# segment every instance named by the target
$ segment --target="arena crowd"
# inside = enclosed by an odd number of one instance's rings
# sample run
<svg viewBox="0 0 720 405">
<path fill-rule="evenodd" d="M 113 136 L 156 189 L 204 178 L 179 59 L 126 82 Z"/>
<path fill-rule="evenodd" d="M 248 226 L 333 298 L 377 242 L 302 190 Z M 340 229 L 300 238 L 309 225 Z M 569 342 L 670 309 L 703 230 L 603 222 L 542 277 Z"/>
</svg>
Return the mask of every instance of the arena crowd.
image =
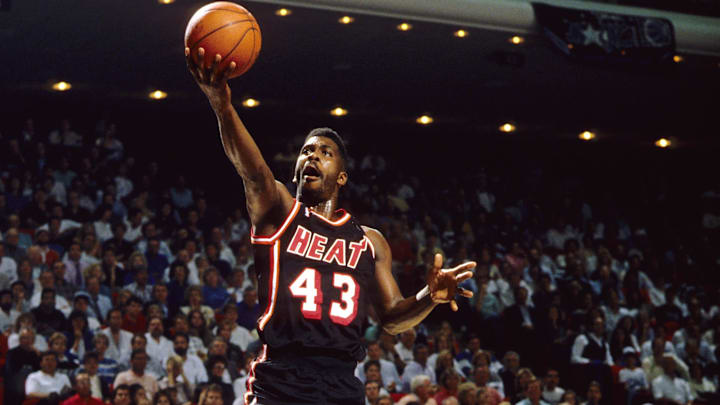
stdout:
<svg viewBox="0 0 720 405">
<path fill-rule="evenodd" d="M 662 404 L 717 403 L 720 309 L 716 271 L 720 192 L 710 190 L 698 197 L 703 203 L 693 238 L 668 236 L 647 211 L 623 209 L 621 200 L 572 191 L 552 193 L 537 173 L 527 173 L 527 184 L 512 184 L 506 173 L 479 169 L 437 184 L 421 176 L 407 175 L 380 153 L 369 152 L 350 161 L 350 181 L 341 203 L 362 222 L 382 230 L 393 253 L 393 272 L 405 297 L 413 295 L 425 285 L 425 275 L 436 252 L 444 255 L 446 267 L 469 260 L 478 261 L 474 276 L 463 285 L 476 294 L 472 299 L 461 299 L 458 313 L 441 305 L 417 328 L 394 337 L 384 332 L 372 314 L 366 322 L 367 359 L 356 367 L 356 376 L 365 384 L 366 404 L 523 404 Z M 211 199 L 201 185 L 189 183 L 182 174 L 165 177 L 161 163 L 137 159 L 123 142 L 121 127 L 101 120 L 93 133 L 79 134 L 67 119 L 41 132 L 29 118 L 19 132 L 0 134 L 0 356 L 4 404 L 242 404 L 251 365 L 261 349 L 255 326 L 260 314 L 248 222 L 242 198 L 228 208 Z M 299 144 L 269 154 L 275 173 L 290 173 Z M 663 194 L 652 194 L 650 206 L 662 205 Z"/>
</svg>

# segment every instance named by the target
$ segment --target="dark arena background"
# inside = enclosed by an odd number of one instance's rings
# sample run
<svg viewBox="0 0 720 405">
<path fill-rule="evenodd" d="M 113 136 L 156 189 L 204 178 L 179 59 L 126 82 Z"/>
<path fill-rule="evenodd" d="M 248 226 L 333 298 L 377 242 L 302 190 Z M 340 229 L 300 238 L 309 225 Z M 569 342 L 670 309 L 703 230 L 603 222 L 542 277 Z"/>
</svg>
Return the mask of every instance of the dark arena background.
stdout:
<svg viewBox="0 0 720 405">
<path fill-rule="evenodd" d="M 367 323 L 366 343 L 380 342 L 380 393 L 366 386 L 367 403 L 478 404 L 553 404 L 718 403 L 720 322 L 720 102 L 720 4 L 715 0 L 658 1 L 484 0 L 412 1 L 240 1 L 257 18 L 262 34 L 262 50 L 253 68 L 230 82 L 234 105 L 279 180 L 287 183 L 305 134 L 315 127 L 332 127 L 346 140 L 351 160 L 348 185 L 341 193 L 341 206 L 385 235 L 393 254 L 393 273 L 405 297 L 421 289 L 434 252 L 442 252 L 447 266 L 477 260 L 475 276 L 464 284 L 476 297 L 459 299 L 459 312 L 440 305 L 414 332 L 388 336 L 371 316 Z M 259 308 L 242 182 L 222 150 L 215 115 L 184 64 L 183 35 L 190 16 L 205 3 L 196 1 L 0 0 L 0 283 L 0 350 L 5 404 L 60 403 L 83 391 L 75 377 L 92 364 L 98 334 L 110 336 L 110 345 L 91 374 L 92 396 L 111 401 L 113 387 L 136 381 L 134 404 L 161 403 L 163 392 L 175 403 L 196 403 L 207 383 L 222 383 L 224 404 L 241 403 L 252 360 L 261 352 L 254 321 L 266 308 Z M 187 372 L 187 391 L 168 388 L 166 357 L 176 354 L 176 335 L 190 333 L 190 353 L 202 362 Z M 146 334 L 147 370 L 160 385 L 132 374 L 130 337 Z M 33 349 L 56 352 L 59 361 L 50 393 L 43 384 L 25 384 L 50 376 Z M 356 374 L 364 383 L 379 373 L 361 364 Z M 160 344 L 150 321 L 152 314 L 162 317 Z M 181 281 L 174 270 L 179 264 L 196 277 Z M 43 303 L 52 287 L 57 311 Z M 123 324 L 112 324 L 112 308 L 119 308 Z M 212 369 L 220 357 L 226 370 L 221 377 Z M 112 234 L 123 223 L 126 237 Z M 219 331 L 231 323 L 230 339 Z M 143 226 L 132 222 L 139 212 Z M 191 298 L 200 290 L 202 303 Z"/>
</svg>

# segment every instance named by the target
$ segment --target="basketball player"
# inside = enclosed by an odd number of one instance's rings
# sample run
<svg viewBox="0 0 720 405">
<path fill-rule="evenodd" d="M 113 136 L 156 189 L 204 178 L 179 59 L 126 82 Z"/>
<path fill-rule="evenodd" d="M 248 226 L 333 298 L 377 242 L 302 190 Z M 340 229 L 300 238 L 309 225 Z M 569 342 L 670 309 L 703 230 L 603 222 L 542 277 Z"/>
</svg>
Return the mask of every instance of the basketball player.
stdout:
<svg viewBox="0 0 720 405">
<path fill-rule="evenodd" d="M 395 335 L 418 324 L 440 303 L 448 303 L 456 310 L 455 294 L 471 297 L 471 292 L 456 286 L 472 275 L 473 261 L 448 270 L 442 269 L 442 257 L 437 255 L 426 287 L 413 297 L 403 298 L 391 273 L 391 253 L 387 241 L 377 230 L 358 224 L 349 213 L 337 207 L 339 190 L 348 182 L 345 145 L 337 133 L 327 128 L 314 129 L 306 138 L 296 162 L 293 181 L 297 183 L 297 192 L 294 198 L 282 183 L 276 181 L 256 144 L 233 108 L 227 79 L 235 67 L 234 62 L 226 69 L 217 68 L 222 56 L 217 55 L 210 66 L 198 65 L 186 47 L 185 52 L 189 70 L 208 99 L 217 117 L 224 151 L 243 180 L 247 208 L 252 225 L 251 233 L 259 284 L 259 299 L 264 311 L 257 323 L 258 332 L 264 344 L 262 353 L 251 368 L 245 403 L 266 405 L 309 404 L 364 404 L 364 388 L 353 375 L 356 364 L 366 356 L 361 339 L 369 305 L 374 305 L 386 331 Z M 198 60 L 203 61 L 204 50 L 197 49 Z"/>
</svg>

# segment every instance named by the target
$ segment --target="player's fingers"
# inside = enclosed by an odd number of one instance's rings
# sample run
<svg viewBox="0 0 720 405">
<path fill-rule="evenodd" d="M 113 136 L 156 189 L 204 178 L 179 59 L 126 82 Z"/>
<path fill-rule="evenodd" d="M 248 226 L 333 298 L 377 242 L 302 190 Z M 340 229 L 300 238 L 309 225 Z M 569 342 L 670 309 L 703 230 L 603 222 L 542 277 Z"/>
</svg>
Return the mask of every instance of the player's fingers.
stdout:
<svg viewBox="0 0 720 405">
<path fill-rule="evenodd" d="M 464 270 L 468 270 L 476 267 L 476 262 L 472 261 L 468 262 L 466 262 L 452 268 L 452 269 L 449 270 L 456 273 L 463 271 Z"/>
<path fill-rule="evenodd" d="M 217 81 L 218 77 L 218 66 L 221 60 L 222 60 L 222 56 L 219 54 L 215 54 L 215 55 L 211 64 L 208 70 L 210 81 L 211 84 Z"/>
<path fill-rule="evenodd" d="M 440 269 L 442 268 L 443 259 L 442 254 L 438 253 L 437 252 L 434 258 L 434 268 L 439 270 Z"/>
<path fill-rule="evenodd" d="M 227 69 L 225 69 L 223 74 L 222 77 L 222 81 L 225 82 L 229 79 L 231 75 L 235 70 L 237 67 L 237 65 L 233 60 L 229 65 Z"/>
<path fill-rule="evenodd" d="M 196 69 L 196 74 L 199 81 L 204 81 L 206 76 L 204 70 L 205 70 L 204 63 L 204 48 L 200 47 L 199 47 L 197 52 Z"/>
<path fill-rule="evenodd" d="M 455 300 L 451 300 L 450 302 L 451 310 L 455 312 L 458 311 L 458 306 Z"/>
<path fill-rule="evenodd" d="M 471 298 L 474 295 L 472 291 L 462 288 L 458 288 L 458 290 L 457 294 L 467 298 Z"/>
<path fill-rule="evenodd" d="M 465 272 L 455 276 L 455 279 L 457 283 L 461 283 L 461 282 L 470 278 L 473 276 L 473 273 L 469 271 L 468 271 L 466 272 Z"/>
</svg>

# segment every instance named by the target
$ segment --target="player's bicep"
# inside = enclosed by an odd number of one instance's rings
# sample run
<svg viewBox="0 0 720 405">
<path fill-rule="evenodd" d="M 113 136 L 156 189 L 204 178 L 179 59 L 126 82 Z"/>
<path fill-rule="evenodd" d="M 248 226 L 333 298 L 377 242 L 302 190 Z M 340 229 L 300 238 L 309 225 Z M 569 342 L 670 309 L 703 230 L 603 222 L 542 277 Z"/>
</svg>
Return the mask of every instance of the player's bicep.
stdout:
<svg viewBox="0 0 720 405">
<path fill-rule="evenodd" d="M 370 228 L 366 228 L 366 234 L 373 244 L 375 251 L 375 269 L 374 286 L 372 293 L 373 304 L 380 318 L 381 322 L 390 311 L 391 311 L 395 304 L 403 299 L 402 295 L 396 282 L 392 274 L 392 258 L 390 248 L 387 242 L 380 232 Z"/>
</svg>

